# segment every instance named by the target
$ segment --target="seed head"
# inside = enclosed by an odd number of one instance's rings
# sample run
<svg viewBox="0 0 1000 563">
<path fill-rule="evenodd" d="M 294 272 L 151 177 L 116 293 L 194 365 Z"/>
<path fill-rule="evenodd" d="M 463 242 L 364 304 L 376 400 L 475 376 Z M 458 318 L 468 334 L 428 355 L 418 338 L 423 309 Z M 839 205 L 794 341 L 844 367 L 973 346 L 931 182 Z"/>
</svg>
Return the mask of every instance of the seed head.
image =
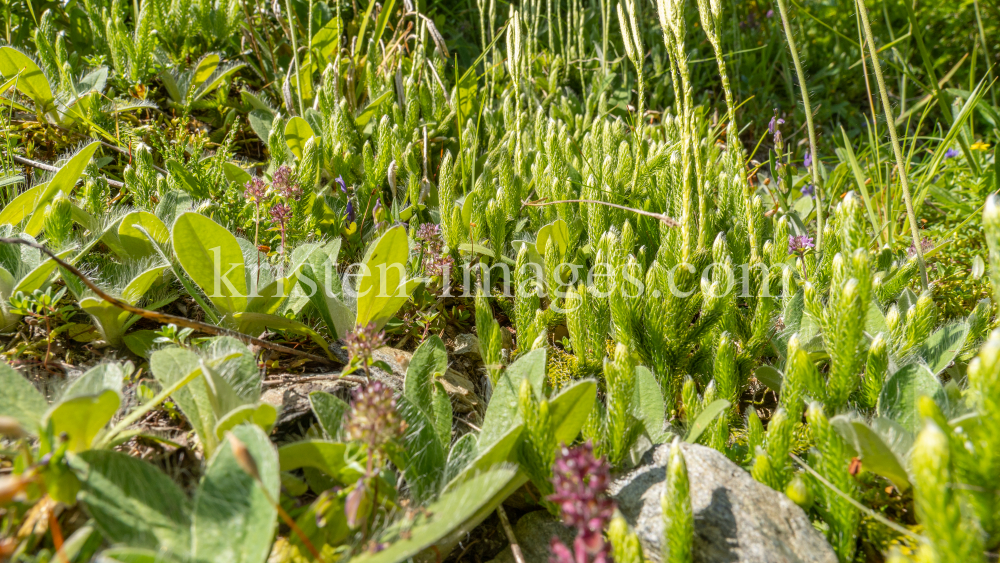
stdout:
<svg viewBox="0 0 1000 563">
<path fill-rule="evenodd" d="M 350 440 L 362 442 L 374 449 L 379 449 L 402 436 L 408 426 L 398 413 L 392 389 L 377 380 L 366 386 L 358 388 L 354 394 L 351 411 L 349 411 L 345 427 L 346 434 Z"/>
<path fill-rule="evenodd" d="M 236 460 L 241 469 L 257 481 L 261 480 L 257 464 L 245 444 L 230 432 L 226 436 Z"/>
<path fill-rule="evenodd" d="M 374 321 L 363 327 L 356 327 L 354 331 L 345 337 L 345 347 L 351 359 L 360 359 L 366 362 L 370 360 L 374 351 L 375 350 L 385 345 L 384 333 L 377 330 Z"/>
</svg>

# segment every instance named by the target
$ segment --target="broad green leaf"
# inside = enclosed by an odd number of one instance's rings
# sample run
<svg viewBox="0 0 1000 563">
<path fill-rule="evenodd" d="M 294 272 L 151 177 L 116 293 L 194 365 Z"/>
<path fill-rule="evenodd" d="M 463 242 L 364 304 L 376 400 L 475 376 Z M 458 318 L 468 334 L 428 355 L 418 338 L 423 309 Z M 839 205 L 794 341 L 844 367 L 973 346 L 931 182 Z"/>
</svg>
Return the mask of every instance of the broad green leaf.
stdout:
<svg viewBox="0 0 1000 563">
<path fill-rule="evenodd" d="M 385 325 L 408 298 L 413 289 L 405 280 L 405 265 L 409 257 L 409 241 L 404 226 L 399 225 L 388 230 L 375 244 L 366 257 L 358 285 L 356 326 L 365 326 L 374 321 L 378 330 Z"/>
<path fill-rule="evenodd" d="M 852 419 L 842 415 L 831 418 L 830 423 L 837 431 L 854 449 L 856 454 L 862 461 L 863 469 L 882 476 L 890 480 L 901 492 L 905 492 L 910 486 L 909 477 L 901 461 L 886 443 L 882 439 L 877 432 L 860 420 Z"/>
<path fill-rule="evenodd" d="M 526 478 L 513 467 L 497 467 L 472 478 L 446 493 L 416 516 L 416 520 L 406 519 L 391 527 L 382 534 L 379 541 L 388 544 L 387 548 L 377 553 L 366 553 L 351 559 L 352 563 L 398 563 L 406 561 L 433 546 L 439 546 L 439 552 L 445 552 L 494 511 L 501 502 L 525 482 Z"/>
<path fill-rule="evenodd" d="M 248 172 L 238 165 L 232 162 L 223 162 L 223 170 L 224 174 L 229 181 L 241 186 L 252 180 L 252 176 Z"/>
<path fill-rule="evenodd" d="M 281 446 L 278 450 L 280 468 L 282 472 L 292 471 L 306 467 L 310 467 L 320 471 L 344 485 L 353 484 L 349 481 L 344 481 L 352 475 L 344 476 L 344 470 L 348 467 L 347 446 L 341 443 L 318 440 L 304 440 Z"/>
<path fill-rule="evenodd" d="M 917 353 L 926 363 L 931 373 L 937 375 L 944 371 L 958 355 L 964 346 L 968 335 L 969 327 L 966 322 L 960 321 L 940 328 L 930 335 L 917 349 Z"/>
<path fill-rule="evenodd" d="M 192 212 L 186 212 L 179 216 L 173 226 L 172 241 L 175 253 L 185 271 L 223 314 L 232 315 L 247 308 L 247 291 L 243 253 L 235 237 L 225 228 L 205 216 Z"/>
<path fill-rule="evenodd" d="M 28 56 L 12 47 L 7 46 L 0 48 L 0 74 L 5 80 L 19 75 L 16 84 L 17 89 L 34 102 L 37 113 L 45 113 L 54 107 L 54 98 L 52 90 L 46 77 L 39 67 Z"/>
<path fill-rule="evenodd" d="M 250 423 L 256 425 L 266 432 L 270 432 L 277 420 L 278 412 L 274 406 L 266 403 L 261 403 L 254 405 L 243 405 L 231 410 L 217 421 L 215 428 L 216 437 L 221 440 L 228 431 L 243 423 Z"/>
<path fill-rule="evenodd" d="M 760 365 L 754 372 L 754 377 L 766 386 L 773 391 L 780 391 L 783 380 L 783 374 L 777 369 L 772 366 L 766 365 Z"/>
<path fill-rule="evenodd" d="M 94 520 L 96 527 L 110 543 L 173 553 L 185 560 L 190 548 L 190 504 L 183 492 L 168 476 L 150 463 L 117 451 L 107 450 L 91 450 L 69 457 L 69 464 L 81 481 L 82 489 L 78 497 Z"/>
<path fill-rule="evenodd" d="M 13 293 L 22 292 L 29 295 L 37 289 L 41 289 L 46 286 L 52 273 L 55 271 L 58 265 L 53 259 L 49 258 L 32 270 L 23 278 L 18 283 L 13 289 Z M 76 248 L 73 248 L 62 251 L 56 255 L 61 259 L 67 259 L 73 252 Z"/>
<path fill-rule="evenodd" d="M 428 414 L 413 403 L 404 395 L 397 398 L 398 411 L 407 424 L 407 428 L 400 451 L 392 454 L 393 462 L 403 470 L 412 497 L 416 503 L 422 503 L 434 497 L 438 492 L 443 480 L 447 460 L 446 453 L 438 438 L 436 429 Z"/>
<path fill-rule="evenodd" d="M 173 394 L 172 398 L 181 410 L 202 442 L 203 447 L 208 451 L 213 450 L 217 440 L 214 434 L 217 419 L 209 397 L 209 392 L 204 377 L 199 377 Z M 158 350 L 150 356 L 150 368 L 154 376 L 164 388 L 169 387 L 196 371 L 201 372 L 200 360 L 194 352 L 181 348 L 174 347 Z"/>
<path fill-rule="evenodd" d="M 123 342 L 130 351 L 137 356 L 148 359 L 154 348 L 157 335 L 156 331 L 144 329 L 140 330 L 132 331 L 122 337 Z"/>
<path fill-rule="evenodd" d="M 666 411 L 661 389 L 658 383 L 650 370 L 643 366 L 638 366 L 635 370 L 635 383 L 633 401 L 637 405 L 636 416 L 642 421 L 647 435 L 654 444 L 664 443 L 668 435 L 664 431 L 665 415 Z"/>
<path fill-rule="evenodd" d="M 276 525 L 277 512 L 270 499 L 278 499 L 280 486 L 278 456 L 267 435 L 258 426 L 242 425 L 233 429 L 232 434 L 245 445 L 257 468 L 260 478 L 259 483 L 242 469 L 229 445 L 225 443 L 211 459 L 195 495 L 192 519 L 192 558 L 201 561 L 225 561 L 231 563 L 264 563 L 267 559 Z"/>
<path fill-rule="evenodd" d="M 320 334 L 308 326 L 298 321 L 280 316 L 261 313 L 245 312 L 240 312 L 233 315 L 238 324 L 240 331 L 244 333 L 260 333 L 266 328 L 282 330 L 309 337 L 315 343 L 323 350 L 328 350 L 329 344 Z"/>
<path fill-rule="evenodd" d="M 517 360 L 502 373 L 492 394 L 482 427 L 479 442 L 481 451 L 485 451 L 514 427 L 522 423 L 518 405 L 521 381 L 528 380 L 539 397 L 544 383 L 546 363 L 546 352 L 543 347 L 529 352 Z"/>
<path fill-rule="evenodd" d="M 192 85 L 197 86 L 203 83 L 213 75 L 221 62 L 221 57 L 217 54 L 213 53 L 204 56 L 199 62 L 193 73 Z"/>
<path fill-rule="evenodd" d="M 352 328 L 356 315 L 339 297 L 342 293 L 341 283 L 336 268 L 341 242 L 339 237 L 317 251 L 310 254 L 302 263 L 297 279 L 301 288 L 321 317 L 333 337 L 337 339 L 343 338 Z"/>
<path fill-rule="evenodd" d="M 62 393 L 61 400 L 90 395 L 96 395 L 106 390 L 110 390 L 121 393 L 125 378 L 133 367 L 129 363 L 127 368 L 120 363 L 114 362 L 100 364 L 90 369 L 78 378 L 72 381 Z"/>
<path fill-rule="evenodd" d="M 888 333 L 888 328 L 885 316 L 875 299 L 869 302 L 869 306 L 866 318 L 865 330 L 869 335 L 874 336 L 880 333 Z"/>
<path fill-rule="evenodd" d="M 54 434 L 58 436 L 64 433 L 69 437 L 68 445 L 69 451 L 81 452 L 90 448 L 99 432 L 110 422 L 120 405 L 120 397 L 118 392 L 111 390 L 106 390 L 100 394 L 80 396 L 60 401 L 46 414 L 43 425 L 52 424 Z"/>
<path fill-rule="evenodd" d="M 905 316 L 910 307 L 915 305 L 918 299 L 918 297 L 913 291 L 906 287 L 901 293 L 897 301 L 897 306 L 901 315 Z"/>
<path fill-rule="evenodd" d="M 485 449 L 480 449 L 478 441 L 474 450 L 466 454 L 472 458 L 465 460 L 462 467 L 452 466 L 451 463 L 458 464 L 458 460 L 453 460 L 449 457 L 449 465 L 446 469 L 446 473 L 450 477 L 444 490 L 447 491 L 470 478 L 505 462 L 517 463 L 517 447 L 521 440 L 524 429 L 524 423 L 520 423 L 510 429 L 490 446 Z M 459 446 L 460 439 L 453 448 L 453 452 Z M 467 445 L 462 447 L 473 448 Z"/>
<path fill-rule="evenodd" d="M 309 398 L 310 404 L 319 424 L 326 433 L 331 439 L 335 439 L 339 438 L 345 414 L 351 408 L 348 404 L 334 395 L 320 391 L 316 391 L 309 394 Z"/>
<path fill-rule="evenodd" d="M 440 381 L 433 381 L 434 391 L 432 398 L 432 406 L 431 411 L 437 435 L 445 452 L 449 450 L 451 443 L 453 416 L 453 412 L 450 398 L 444 387 Z"/>
<path fill-rule="evenodd" d="M 355 123 L 358 128 L 364 128 L 368 123 L 376 114 L 383 103 L 389 100 L 393 93 L 393 89 L 389 89 L 374 100 L 369 103 L 355 119 Z"/>
<path fill-rule="evenodd" d="M 142 272 L 133 279 L 122 291 L 121 298 L 129 304 L 135 304 L 158 282 L 162 279 L 164 272 L 168 266 L 156 266 Z"/>
<path fill-rule="evenodd" d="M 468 433 L 459 438 L 450 449 L 446 469 L 445 481 L 449 483 L 457 476 L 477 457 L 478 449 L 478 436 L 474 433 Z"/>
<path fill-rule="evenodd" d="M 41 212 L 45 207 L 60 191 L 70 194 L 86 167 L 90 162 L 95 152 L 100 146 L 100 142 L 94 141 L 87 145 L 66 162 L 58 171 L 42 192 L 38 196 L 35 202 L 34 212 L 29 218 L 24 228 L 24 232 L 36 238 L 42 230 L 45 214 Z"/>
<path fill-rule="evenodd" d="M 269 138 L 273 124 L 273 114 L 270 110 L 254 109 L 248 115 L 248 121 L 252 129 L 266 145 Z"/>
<path fill-rule="evenodd" d="M 704 408 L 703 410 L 691 425 L 684 440 L 689 443 L 695 443 L 703 432 L 705 431 L 714 419 L 729 408 L 730 402 L 724 399 L 717 399 Z"/>
<path fill-rule="evenodd" d="M 917 363 L 912 363 L 904 366 L 889 376 L 883 385 L 877 404 L 877 410 L 878 414 L 894 421 L 910 432 L 916 432 L 920 427 L 921 421 L 917 408 L 919 398 L 924 395 L 935 397 L 942 393 L 943 389 L 938 379 L 924 366 Z"/>
<path fill-rule="evenodd" d="M 550 237 L 556 243 L 560 252 L 564 255 L 568 251 L 569 237 L 569 231 L 568 226 L 564 220 L 559 219 L 551 223 L 544 226 L 539 230 L 536 240 L 536 251 L 543 257 Z"/>
<path fill-rule="evenodd" d="M 227 63 L 216 69 L 212 76 L 200 85 L 197 89 L 193 99 L 197 101 L 223 84 L 226 79 L 245 66 L 243 63 Z"/>
<path fill-rule="evenodd" d="M 314 34 L 311 43 L 313 50 L 318 52 L 322 61 L 329 60 L 331 56 L 339 47 L 342 31 L 340 26 L 341 20 L 339 17 L 334 17 Z"/>
<path fill-rule="evenodd" d="M 560 393 L 549 401 L 550 420 L 554 427 L 554 436 L 557 444 L 572 444 L 576 439 L 593 409 L 597 395 L 597 384 L 592 380 L 583 380 L 574 383 L 562 389 Z"/>
<path fill-rule="evenodd" d="M 315 134 L 308 122 L 303 117 L 295 116 L 288 120 L 285 126 L 284 133 L 287 145 L 295 156 L 297 160 L 301 160 L 305 144 L 311 138 L 315 136 Z"/>
<path fill-rule="evenodd" d="M 17 225 L 35 211 L 37 199 L 47 189 L 48 183 L 43 183 L 27 190 L 16 197 L 7 204 L 0 213 L 0 225 Z"/>
<path fill-rule="evenodd" d="M 434 379 L 436 374 L 443 375 L 447 369 L 448 364 L 447 351 L 443 342 L 437 335 L 432 335 L 419 346 L 413 354 L 408 365 L 404 382 L 404 394 L 409 400 L 427 413 L 433 415 L 432 399 L 434 390 Z"/>
<path fill-rule="evenodd" d="M 0 361 L 0 415 L 9 416 L 15 419 L 30 433 L 36 433 L 48 406 L 44 396 L 35 387 L 31 382 L 5 362 Z"/>
<path fill-rule="evenodd" d="M 118 239 L 123 249 L 130 258 L 140 258 L 154 255 L 157 252 L 147 237 L 139 228 L 143 229 L 161 246 L 167 244 L 170 239 L 170 234 L 166 225 L 154 214 L 143 211 L 136 211 L 124 216 L 118 228 Z"/>
</svg>

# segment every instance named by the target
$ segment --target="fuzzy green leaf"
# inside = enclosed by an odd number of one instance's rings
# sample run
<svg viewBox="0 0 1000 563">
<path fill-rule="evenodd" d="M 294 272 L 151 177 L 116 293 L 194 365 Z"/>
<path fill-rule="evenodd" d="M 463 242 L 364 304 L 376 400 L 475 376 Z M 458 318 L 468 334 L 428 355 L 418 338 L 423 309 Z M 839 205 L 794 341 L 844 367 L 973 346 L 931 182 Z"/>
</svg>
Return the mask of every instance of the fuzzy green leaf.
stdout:
<svg viewBox="0 0 1000 563">
<path fill-rule="evenodd" d="M 130 258 L 140 258 L 154 255 L 156 251 L 146 234 L 138 229 L 144 229 L 158 245 L 166 245 L 170 239 L 170 234 L 165 224 L 154 214 L 143 211 L 136 211 L 124 216 L 118 228 L 118 238 L 122 248 Z"/>
<path fill-rule="evenodd" d="M 190 549 L 190 504 L 183 492 L 168 476 L 150 463 L 117 451 L 103 450 L 91 450 L 69 457 L 69 463 L 81 482 L 81 491 L 78 498 L 83 503 L 102 535 L 112 544 L 174 553 L 184 560 Z"/>
<path fill-rule="evenodd" d="M 943 393 L 943 389 L 938 379 L 924 366 L 918 363 L 911 363 L 891 374 L 884 383 L 877 404 L 877 411 L 879 415 L 890 419 L 899 424 L 908 431 L 915 432 L 920 429 L 921 421 L 917 408 L 919 397 L 926 395 L 932 397 L 936 397 Z"/>
<path fill-rule="evenodd" d="M 235 563 L 263 563 L 269 555 L 277 517 L 277 512 L 270 499 L 277 499 L 280 490 L 278 455 L 266 434 L 258 427 L 251 425 L 240 425 L 231 432 L 245 445 L 257 468 L 260 478 L 259 483 L 242 469 L 229 445 L 219 449 L 209 462 L 194 499 L 192 518 L 192 555 L 194 559 L 204 561 L 225 561 Z"/>
<path fill-rule="evenodd" d="M 309 394 L 309 399 L 313 412 L 316 417 L 319 424 L 329 437 L 336 440 L 340 435 L 345 415 L 350 408 L 348 404 L 334 395 L 320 391 L 316 391 Z"/>
<path fill-rule="evenodd" d="M 684 439 L 685 442 L 691 443 L 695 443 L 703 432 L 705 431 L 715 418 L 728 409 L 730 405 L 730 401 L 723 399 L 717 399 L 705 407 L 691 425 Z"/>
<path fill-rule="evenodd" d="M 636 415 L 642 422 L 647 435 L 654 444 L 662 443 L 666 440 L 668 435 L 664 432 L 665 412 L 665 404 L 659 384 L 649 369 L 643 366 L 638 366 L 635 370 L 635 383 L 633 400 L 637 406 Z"/>
<path fill-rule="evenodd" d="M 287 146 L 295 156 L 297 160 L 301 160 L 305 143 L 311 138 L 315 136 L 315 134 L 308 122 L 302 117 L 295 116 L 288 120 L 285 126 L 284 133 Z"/>
<path fill-rule="evenodd" d="M 524 355 L 507 368 L 498 380 L 486 412 L 479 440 L 480 450 L 485 451 L 513 428 L 521 423 L 521 416 L 518 409 L 521 382 L 528 379 L 537 395 L 540 395 L 545 376 L 546 360 L 546 349 L 536 349 Z"/>
<path fill-rule="evenodd" d="M 80 396 L 61 401 L 50 410 L 43 421 L 44 426 L 51 423 L 55 435 L 67 434 L 69 440 L 69 450 L 75 452 L 85 451 L 90 448 L 98 434 L 112 418 L 119 408 L 120 397 L 117 391 L 107 390 L 99 394 Z"/>
<path fill-rule="evenodd" d="M 14 418 L 29 432 L 36 433 L 48 406 L 44 396 L 35 387 L 31 382 L 10 366 L 6 362 L 0 361 L 0 414 Z"/>
<path fill-rule="evenodd" d="M 205 216 L 192 212 L 186 212 L 179 216 L 173 226 L 172 239 L 175 253 L 184 270 L 223 314 L 231 315 L 245 310 L 247 305 L 247 288 L 245 274 L 244 256 L 237 240 L 228 230 Z"/>
<path fill-rule="evenodd" d="M 944 371 L 958 355 L 964 346 L 968 335 L 969 327 L 966 322 L 956 322 L 941 328 L 930 335 L 917 349 L 917 353 L 926 363 L 928 368 L 932 374 L 937 375 Z"/>
<path fill-rule="evenodd" d="M 499 467 L 475 476 L 442 496 L 413 519 L 406 519 L 389 528 L 379 539 L 390 546 L 377 553 L 367 553 L 352 559 L 352 563 L 400 563 L 408 560 L 433 546 L 450 547 L 489 515 L 507 496 L 524 483 L 525 478 L 515 468 Z M 405 535 L 399 533 L 405 530 Z"/>
<path fill-rule="evenodd" d="M 427 413 L 433 414 L 434 410 L 433 405 L 434 379 L 436 374 L 443 375 L 447 369 L 448 363 L 447 351 L 443 342 L 437 335 L 432 335 L 419 346 L 413 354 L 408 365 L 404 382 L 404 394 L 409 400 Z"/>
</svg>

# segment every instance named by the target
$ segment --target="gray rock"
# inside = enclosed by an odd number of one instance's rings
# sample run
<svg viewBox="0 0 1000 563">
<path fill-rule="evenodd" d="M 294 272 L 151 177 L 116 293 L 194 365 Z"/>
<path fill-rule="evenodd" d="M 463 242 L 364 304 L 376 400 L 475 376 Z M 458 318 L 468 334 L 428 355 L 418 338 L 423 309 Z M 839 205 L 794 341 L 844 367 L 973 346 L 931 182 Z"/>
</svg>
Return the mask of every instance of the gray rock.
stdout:
<svg viewBox="0 0 1000 563">
<path fill-rule="evenodd" d="M 682 447 L 689 475 L 690 491 L 694 520 L 693 561 L 699 563 L 836 563 L 837 559 L 832 549 L 820 532 L 814 528 L 804 511 L 785 496 L 756 481 L 745 471 L 717 451 L 703 446 L 684 443 Z M 647 558 L 655 562 L 661 562 L 664 528 L 661 505 L 666 467 L 670 445 L 661 445 L 646 455 L 642 466 L 616 480 L 610 490 L 626 520 L 635 528 Z"/>
<path fill-rule="evenodd" d="M 567 527 L 553 517 L 545 510 L 540 510 L 523 515 L 514 526 L 514 533 L 517 539 L 526 563 L 543 563 L 549 560 L 549 552 L 550 541 L 553 536 L 558 537 L 567 545 L 571 545 L 575 538 L 575 531 Z M 511 548 L 508 546 L 494 559 L 489 563 L 516 563 Z"/>
</svg>

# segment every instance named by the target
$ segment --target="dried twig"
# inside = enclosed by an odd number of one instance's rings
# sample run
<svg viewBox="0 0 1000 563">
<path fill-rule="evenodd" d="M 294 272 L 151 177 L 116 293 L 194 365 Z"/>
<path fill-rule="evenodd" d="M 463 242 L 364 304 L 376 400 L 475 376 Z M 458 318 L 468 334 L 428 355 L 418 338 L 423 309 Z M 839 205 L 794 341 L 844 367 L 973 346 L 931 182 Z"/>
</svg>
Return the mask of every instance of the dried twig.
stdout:
<svg viewBox="0 0 1000 563">
<path fill-rule="evenodd" d="M 56 172 L 60 169 L 48 164 L 25 158 L 15 154 L 10 155 L 14 161 L 24 165 L 52 172 Z M 125 185 L 121 182 L 105 178 L 108 185 L 120 189 Z"/>
<path fill-rule="evenodd" d="M 497 507 L 497 513 L 499 517 L 506 536 L 510 544 L 513 556 L 517 563 L 525 563 L 525 559 L 517 542 L 517 539 L 511 526 L 502 504 Z"/>
<path fill-rule="evenodd" d="M 588 199 L 573 199 L 548 201 L 542 200 L 530 201 L 526 200 L 522 202 L 522 206 L 543 206 L 564 203 L 589 203 L 608 206 L 636 213 L 642 215 L 654 218 L 671 227 L 677 227 L 681 224 L 676 220 L 666 215 L 628 207 L 608 202 Z"/>
<path fill-rule="evenodd" d="M 0 244 L 22 244 L 41 251 L 53 260 L 60 266 L 80 279 L 86 286 L 103 300 L 125 311 L 162 324 L 173 324 L 178 326 L 195 330 L 215 336 L 229 336 L 240 340 L 245 343 L 287 354 L 306 358 L 310 360 L 329 365 L 336 365 L 332 359 L 273 343 L 233 330 L 223 328 L 175 315 L 147 310 L 124 302 L 106 293 L 74 266 L 64 261 L 43 245 L 19 238 L 0 238 Z"/>
</svg>

